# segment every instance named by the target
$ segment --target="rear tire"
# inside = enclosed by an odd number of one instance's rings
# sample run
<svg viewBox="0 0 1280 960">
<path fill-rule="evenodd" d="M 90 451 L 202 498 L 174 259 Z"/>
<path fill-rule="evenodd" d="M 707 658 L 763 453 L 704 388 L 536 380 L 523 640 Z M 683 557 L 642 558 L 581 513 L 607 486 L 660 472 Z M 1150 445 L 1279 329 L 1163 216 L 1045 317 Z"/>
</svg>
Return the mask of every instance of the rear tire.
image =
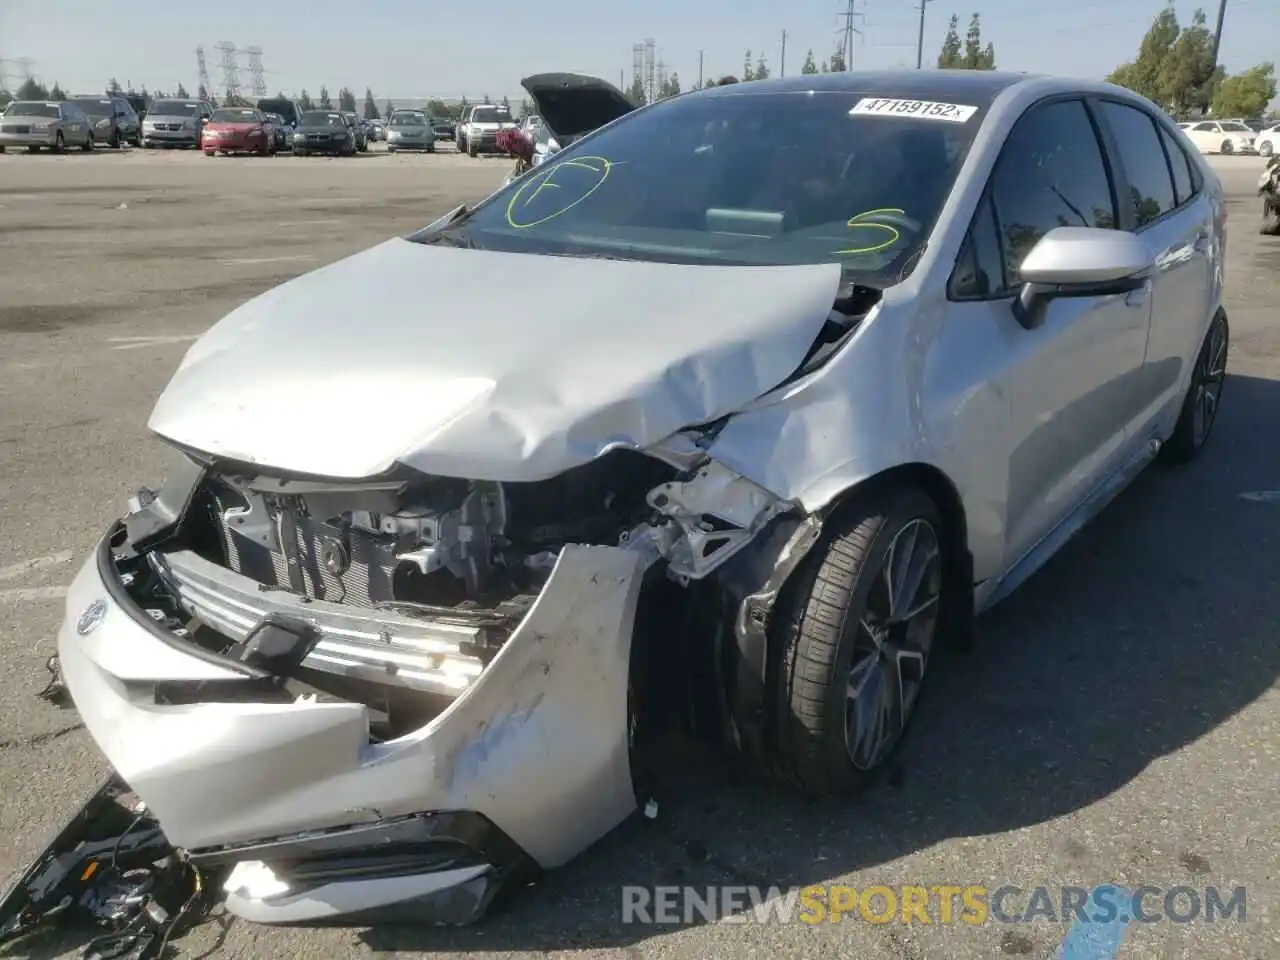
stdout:
<svg viewBox="0 0 1280 960">
<path fill-rule="evenodd" d="M 1230 336 L 1227 316 L 1221 309 L 1213 318 L 1197 355 L 1191 381 L 1174 431 L 1164 449 L 1170 462 L 1187 463 L 1199 456 L 1211 433 L 1219 411 L 1229 352 Z"/>
<path fill-rule="evenodd" d="M 943 585 L 947 582 L 944 525 L 936 504 L 922 490 L 883 485 L 859 492 L 831 519 L 823 537 L 781 598 L 771 630 L 770 656 L 777 682 L 775 687 L 772 774 L 811 795 L 856 793 L 870 784 L 885 769 L 899 747 L 913 717 L 932 657 L 939 645 Z"/>
<path fill-rule="evenodd" d="M 206 157 L 213 157 L 216 155 L 216 151 L 212 150 L 205 150 L 204 153 Z"/>
<path fill-rule="evenodd" d="M 109 141 L 109 146 L 114 149 L 120 149 L 124 146 L 122 141 L 118 130 L 114 130 Z"/>
<path fill-rule="evenodd" d="M 92 136 L 88 135 L 81 146 L 81 150 L 86 153 L 91 152 L 94 144 Z"/>
</svg>

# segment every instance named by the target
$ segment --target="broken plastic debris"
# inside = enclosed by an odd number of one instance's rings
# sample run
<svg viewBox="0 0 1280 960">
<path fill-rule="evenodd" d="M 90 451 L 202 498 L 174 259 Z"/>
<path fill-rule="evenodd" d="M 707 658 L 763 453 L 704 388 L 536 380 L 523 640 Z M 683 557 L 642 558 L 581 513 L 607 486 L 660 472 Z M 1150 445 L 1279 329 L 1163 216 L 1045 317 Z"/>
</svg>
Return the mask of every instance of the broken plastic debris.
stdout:
<svg viewBox="0 0 1280 960">
<path fill-rule="evenodd" d="M 651 798 L 647 802 L 644 809 L 644 814 L 647 819 L 656 819 L 658 815 L 658 805 L 657 801 Z"/>
</svg>

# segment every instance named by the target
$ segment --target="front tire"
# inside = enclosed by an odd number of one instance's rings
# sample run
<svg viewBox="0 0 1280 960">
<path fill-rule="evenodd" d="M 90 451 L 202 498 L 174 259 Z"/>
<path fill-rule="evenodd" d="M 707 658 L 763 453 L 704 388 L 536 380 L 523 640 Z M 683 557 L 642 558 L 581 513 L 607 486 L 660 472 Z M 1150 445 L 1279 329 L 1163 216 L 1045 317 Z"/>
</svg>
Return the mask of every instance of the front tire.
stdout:
<svg viewBox="0 0 1280 960">
<path fill-rule="evenodd" d="M 55 142 L 52 148 L 53 152 L 57 154 L 63 153 L 65 148 L 65 142 L 63 134 L 60 131 L 55 134 Z"/>
<path fill-rule="evenodd" d="M 1263 142 L 1259 147 L 1259 155 L 1263 157 L 1270 157 L 1275 150 L 1270 140 Z"/>
<path fill-rule="evenodd" d="M 1229 155 L 1233 153 L 1234 148 L 1231 141 L 1227 140 L 1220 145 L 1220 153 L 1224 155 Z"/>
<path fill-rule="evenodd" d="M 1218 414 L 1229 354 L 1229 324 L 1225 312 L 1219 311 L 1212 320 L 1197 357 L 1190 385 L 1175 429 L 1164 449 L 1170 459 L 1176 463 L 1187 463 L 1198 457 L 1210 435 Z"/>
<path fill-rule="evenodd" d="M 1263 197 L 1262 215 L 1259 233 L 1266 236 L 1280 236 L 1280 200 Z"/>
<path fill-rule="evenodd" d="M 929 663 L 938 644 L 943 585 L 946 581 L 943 522 L 935 502 L 919 489 L 883 487 L 860 492 L 830 522 L 829 530 L 779 604 L 770 644 L 777 677 L 773 771 L 811 795 L 855 793 L 871 784 L 897 750 L 915 712 Z"/>
</svg>

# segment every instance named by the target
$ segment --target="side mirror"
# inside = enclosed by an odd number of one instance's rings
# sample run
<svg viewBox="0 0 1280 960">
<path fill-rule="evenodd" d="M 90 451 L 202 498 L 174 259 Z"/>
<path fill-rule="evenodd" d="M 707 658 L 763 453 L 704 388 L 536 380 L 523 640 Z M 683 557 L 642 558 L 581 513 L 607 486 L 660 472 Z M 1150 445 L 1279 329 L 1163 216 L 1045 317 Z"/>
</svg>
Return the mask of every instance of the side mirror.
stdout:
<svg viewBox="0 0 1280 960">
<path fill-rule="evenodd" d="M 1097 297 L 1124 294 L 1144 288 L 1154 267 L 1154 261 L 1142 239 L 1130 232 L 1088 227 L 1058 227 L 1045 234 L 1026 255 L 1019 272 L 1022 284 L 1013 304 L 1014 314 L 1020 324 L 1028 330 L 1041 326 L 1048 303 L 1057 298 Z"/>
</svg>

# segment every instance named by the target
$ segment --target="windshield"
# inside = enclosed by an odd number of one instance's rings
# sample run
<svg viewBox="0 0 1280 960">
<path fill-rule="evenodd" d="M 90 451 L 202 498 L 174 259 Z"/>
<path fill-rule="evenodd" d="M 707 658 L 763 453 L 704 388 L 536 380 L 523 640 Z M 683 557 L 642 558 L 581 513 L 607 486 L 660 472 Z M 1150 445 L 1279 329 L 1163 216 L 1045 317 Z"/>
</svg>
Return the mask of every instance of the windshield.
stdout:
<svg viewBox="0 0 1280 960">
<path fill-rule="evenodd" d="M 312 111 L 301 114 L 299 125 L 310 126 L 344 126 L 344 122 L 340 114 L 320 111 Z"/>
<path fill-rule="evenodd" d="M 554 155 L 553 159 L 495 194 L 466 218 L 421 242 L 457 242 L 468 246 L 531 253 L 612 256 L 670 262 L 740 264 L 788 264 L 838 261 L 863 284 L 885 286 L 902 280 L 921 251 L 984 116 L 983 106 L 925 103 L 862 97 L 855 92 L 803 92 L 679 98 L 638 112 Z M 902 112 L 882 112 L 903 104 Z"/>
<path fill-rule="evenodd" d="M 59 107 L 55 104 L 31 102 L 14 102 L 3 112 L 6 117 L 24 116 L 28 117 L 59 118 Z"/>
<path fill-rule="evenodd" d="M 214 111 L 211 118 L 213 123 L 256 123 L 261 121 L 258 112 L 252 108 L 221 108 Z"/>
<path fill-rule="evenodd" d="M 391 116 L 389 122 L 391 126 L 424 126 L 427 122 L 426 115 L 418 112 L 398 111 Z"/>
<path fill-rule="evenodd" d="M 498 107 L 483 107 L 475 109 L 472 115 L 472 121 L 478 123 L 489 123 L 512 122 L 512 118 L 509 112 L 505 111 Z"/>
<path fill-rule="evenodd" d="M 105 100 L 78 99 L 73 102 L 80 107 L 82 111 L 92 116 L 103 117 L 110 117 L 114 113 L 112 101 Z"/>
<path fill-rule="evenodd" d="M 148 112 L 154 116 L 179 116 L 194 117 L 199 114 L 199 106 L 195 103 L 165 100 L 154 102 Z"/>
<path fill-rule="evenodd" d="M 1253 132 L 1251 128 L 1242 123 L 1236 122 L 1227 122 L 1221 124 L 1221 128 L 1225 131 L 1234 132 L 1244 132 L 1249 133 Z"/>
</svg>

